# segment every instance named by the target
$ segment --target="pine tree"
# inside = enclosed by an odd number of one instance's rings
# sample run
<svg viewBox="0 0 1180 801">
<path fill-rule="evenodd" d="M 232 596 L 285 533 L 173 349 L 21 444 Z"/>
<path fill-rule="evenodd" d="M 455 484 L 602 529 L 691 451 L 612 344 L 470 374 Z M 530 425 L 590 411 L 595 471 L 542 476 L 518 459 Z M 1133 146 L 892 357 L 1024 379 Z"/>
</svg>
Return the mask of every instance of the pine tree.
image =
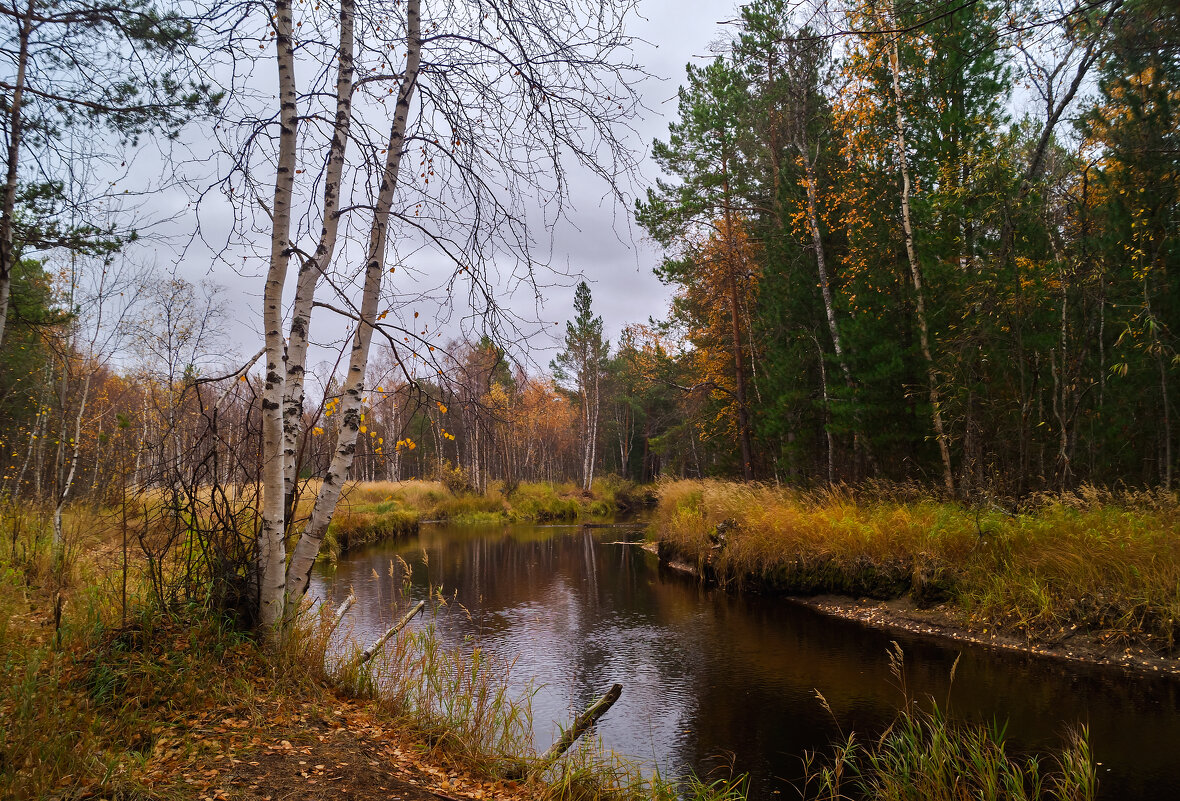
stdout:
<svg viewBox="0 0 1180 801">
<path fill-rule="evenodd" d="M 646 200 L 637 204 L 637 219 L 659 243 L 674 251 L 656 271 L 664 281 L 692 289 L 698 268 L 719 269 L 721 280 L 711 283 L 717 291 L 701 308 L 726 310 L 729 318 L 728 355 L 732 363 L 734 420 L 743 479 L 752 480 L 754 459 L 748 385 L 753 361 L 748 351 L 751 261 L 745 251 L 748 235 L 745 218 L 748 211 L 749 165 L 743 157 L 743 144 L 748 134 L 746 107 L 747 91 L 744 75 L 720 57 L 703 68 L 687 67 L 688 85 L 679 91 L 679 121 L 670 124 L 668 142 L 655 142 L 652 154 L 664 170 L 680 179 L 677 185 L 661 180 L 647 192 Z M 700 257 L 708 251 L 706 262 Z"/>
<path fill-rule="evenodd" d="M 556 380 L 572 384 L 580 405 L 581 416 L 582 468 L 583 490 L 590 490 L 597 460 L 597 446 L 601 401 L 601 390 L 609 352 L 609 342 L 603 338 L 603 319 L 593 315 L 591 290 L 583 280 L 576 288 L 574 301 L 575 319 L 566 323 L 565 348 L 551 363 Z"/>
</svg>

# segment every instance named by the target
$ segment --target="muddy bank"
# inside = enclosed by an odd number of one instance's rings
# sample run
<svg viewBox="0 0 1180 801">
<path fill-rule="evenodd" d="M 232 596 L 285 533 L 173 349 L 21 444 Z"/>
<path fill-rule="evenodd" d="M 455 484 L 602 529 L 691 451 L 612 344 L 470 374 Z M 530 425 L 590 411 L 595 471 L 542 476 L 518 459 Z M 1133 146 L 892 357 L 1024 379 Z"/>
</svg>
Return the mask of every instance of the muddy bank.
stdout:
<svg viewBox="0 0 1180 801">
<path fill-rule="evenodd" d="M 1158 654 L 1142 643 L 1129 643 L 1117 633 L 1085 631 L 1076 627 L 1062 631 L 1053 639 L 1024 637 L 999 629 L 987 621 L 971 621 L 964 612 L 944 603 L 921 609 L 909 595 L 888 599 L 857 597 L 834 593 L 801 594 L 783 590 L 755 576 L 747 576 L 740 582 L 719 580 L 707 560 L 703 566 L 663 542 L 647 542 L 643 548 L 659 557 L 661 565 L 730 591 L 744 591 L 773 596 L 788 602 L 884 631 L 906 632 L 911 635 L 968 643 L 985 647 L 1031 654 L 1045 658 L 1121 670 L 1134 674 L 1180 676 L 1180 658 Z"/>
</svg>

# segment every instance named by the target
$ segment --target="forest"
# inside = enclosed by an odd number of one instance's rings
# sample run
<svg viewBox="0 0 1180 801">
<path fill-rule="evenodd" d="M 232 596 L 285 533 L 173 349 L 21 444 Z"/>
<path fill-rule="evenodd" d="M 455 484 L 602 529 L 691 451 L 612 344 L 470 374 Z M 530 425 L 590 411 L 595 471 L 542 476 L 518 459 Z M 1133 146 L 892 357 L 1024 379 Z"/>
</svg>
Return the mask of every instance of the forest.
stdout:
<svg viewBox="0 0 1180 801">
<path fill-rule="evenodd" d="M 1172 487 L 1177 460 L 1178 256 L 1180 41 L 1174 7 L 1162 1 L 1112 2 L 1063 11 L 981 0 L 932 15 L 925 4 L 828 8 L 804 18 L 791 2 L 767 0 L 744 5 L 710 61 L 687 68 L 675 118 L 652 152 L 663 174 L 635 204 L 635 218 L 666 255 L 655 271 L 676 293 L 665 315 L 627 325 L 611 346 L 583 282 L 560 355 L 545 369 L 489 326 L 485 334 L 442 341 L 415 317 L 378 336 L 364 374 L 353 476 L 366 480 L 430 477 L 457 466 L 477 489 L 491 480 L 588 480 L 598 472 L 646 483 L 660 476 L 744 478 L 804 486 L 871 480 L 912 481 L 952 496 L 1022 495 L 1084 484 Z M 10 162 L 4 288 L 8 296 L 0 381 L 4 497 L 71 498 L 185 477 L 215 458 L 222 482 L 257 480 L 267 382 L 258 368 L 225 363 L 224 313 L 215 284 L 120 266 L 119 253 L 135 231 L 80 220 L 73 186 L 24 178 L 24 161 Z M 298 420 L 298 473 L 321 477 L 331 462 L 347 393 L 335 367 L 307 370 L 319 393 Z M 116 130 L 165 132 L 220 100 L 216 90 L 195 86 L 182 103 L 158 104 L 152 118 L 107 120 Z M 29 162 L 43 164 L 57 118 L 26 120 Z M 177 31 L 173 49 L 196 46 Z M 150 298 L 150 314 L 125 301 Z"/>
</svg>

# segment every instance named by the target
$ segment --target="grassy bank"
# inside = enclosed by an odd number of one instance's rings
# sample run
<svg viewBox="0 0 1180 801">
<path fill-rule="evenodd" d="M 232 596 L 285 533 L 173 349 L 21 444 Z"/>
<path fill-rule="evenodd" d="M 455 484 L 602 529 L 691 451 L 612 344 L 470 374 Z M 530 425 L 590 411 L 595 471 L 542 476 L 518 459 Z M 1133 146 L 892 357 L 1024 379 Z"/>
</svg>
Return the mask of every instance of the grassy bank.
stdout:
<svg viewBox="0 0 1180 801">
<path fill-rule="evenodd" d="M 59 560 L 49 546 L 49 512 L 32 508 L 0 515 L 0 776 L 0 798 L 219 799 L 281 797 L 338 799 L 344 786 L 351 798 L 432 801 L 438 797 L 602 801 L 736 801 L 746 796 L 742 780 L 644 777 L 637 765 L 588 741 L 528 782 L 507 779 L 536 764 L 529 701 L 509 694 L 508 669 L 476 647 L 444 648 L 431 630 L 402 633 L 365 670 L 348 667 L 355 646 L 330 647 L 328 609 L 310 615 L 284 652 L 274 653 L 199 602 L 162 610 L 145 584 L 143 554 L 129 551 L 127 605 L 122 604 L 122 517 L 77 507 L 66 517 L 67 548 Z M 879 739 L 848 738 L 833 753 L 812 759 L 806 798 L 900 798 L 890 777 L 922 775 L 922 798 L 954 797 L 956 787 L 986 787 L 996 774 L 1025 777 L 1028 788 L 1059 781 L 1004 755 L 1002 731 L 953 725 L 937 711 L 922 712 L 907 702 L 894 726 Z M 1069 742 L 1057 758 L 1073 787 L 1094 769 L 1083 739 Z"/>
<path fill-rule="evenodd" d="M 647 502 L 646 492 L 617 477 L 610 476 L 594 480 L 591 492 L 584 492 L 575 483 L 525 482 L 513 485 L 493 481 L 485 494 L 446 486 L 440 481 L 357 482 L 347 485 L 325 541 L 324 552 L 335 554 L 368 544 L 414 533 L 423 521 L 444 521 L 469 525 L 606 519 L 620 511 L 634 508 Z"/>
<path fill-rule="evenodd" d="M 1144 644 L 1163 654 L 1176 654 L 1180 627 L 1180 507 L 1175 494 L 1155 493 L 1113 495 L 1095 490 L 1037 499 L 1011 511 L 991 505 L 977 509 L 891 491 L 802 493 L 773 487 L 710 481 L 682 481 L 660 484 L 658 506 L 651 530 L 664 556 L 690 562 L 723 583 L 788 594 L 833 593 L 880 599 L 911 597 L 920 608 L 942 604 L 965 625 L 997 629 L 1047 643 L 1080 631 L 1102 635 L 1110 645 Z"/>
</svg>

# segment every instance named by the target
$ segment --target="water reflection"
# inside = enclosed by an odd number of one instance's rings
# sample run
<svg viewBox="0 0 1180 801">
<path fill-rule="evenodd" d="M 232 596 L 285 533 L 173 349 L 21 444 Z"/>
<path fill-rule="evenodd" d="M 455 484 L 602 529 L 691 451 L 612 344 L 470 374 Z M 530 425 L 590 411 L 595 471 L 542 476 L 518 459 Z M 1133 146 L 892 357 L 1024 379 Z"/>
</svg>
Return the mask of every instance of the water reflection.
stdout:
<svg viewBox="0 0 1180 801">
<path fill-rule="evenodd" d="M 442 640 L 452 645 L 475 641 L 515 665 L 513 676 L 521 693 L 532 679 L 536 691 L 532 704 L 539 749 L 556 738 L 557 728 L 617 681 L 625 686 L 622 698 L 596 729 L 609 747 L 673 772 L 691 767 L 702 773 L 731 759 L 738 771 L 752 773 L 754 798 L 777 791 L 791 797 L 805 750 L 825 749 L 838 735 L 836 723 L 814 696 L 822 691 L 844 731 L 879 732 L 894 711 L 900 693 L 890 682 L 886 652 L 893 636 L 776 601 L 711 591 L 659 567 L 655 557 L 634 546 L 616 543 L 624 529 L 511 526 L 499 530 L 429 526 L 415 539 L 351 554 L 334 569 L 319 567 L 312 592 L 339 601 L 352 586 L 359 598 L 350 618 L 359 639 L 375 638 L 404 608 L 400 570 L 390 564 L 400 556 L 412 567 L 412 598 L 425 597 L 431 587 L 443 587 L 456 601 L 435 620 Z M 1057 746 L 1068 724 L 1090 724 L 1104 798 L 1161 798 L 1180 785 L 1180 767 L 1172 761 L 1180 736 L 1176 683 L 1168 680 L 1133 681 L 1120 675 L 915 638 L 904 638 L 908 684 L 914 693 L 950 700 L 954 714 L 976 720 L 1007 720 L 1010 741 L 1017 749 L 1042 750 Z M 961 652 L 954 688 L 949 687 L 950 667 Z"/>
</svg>

